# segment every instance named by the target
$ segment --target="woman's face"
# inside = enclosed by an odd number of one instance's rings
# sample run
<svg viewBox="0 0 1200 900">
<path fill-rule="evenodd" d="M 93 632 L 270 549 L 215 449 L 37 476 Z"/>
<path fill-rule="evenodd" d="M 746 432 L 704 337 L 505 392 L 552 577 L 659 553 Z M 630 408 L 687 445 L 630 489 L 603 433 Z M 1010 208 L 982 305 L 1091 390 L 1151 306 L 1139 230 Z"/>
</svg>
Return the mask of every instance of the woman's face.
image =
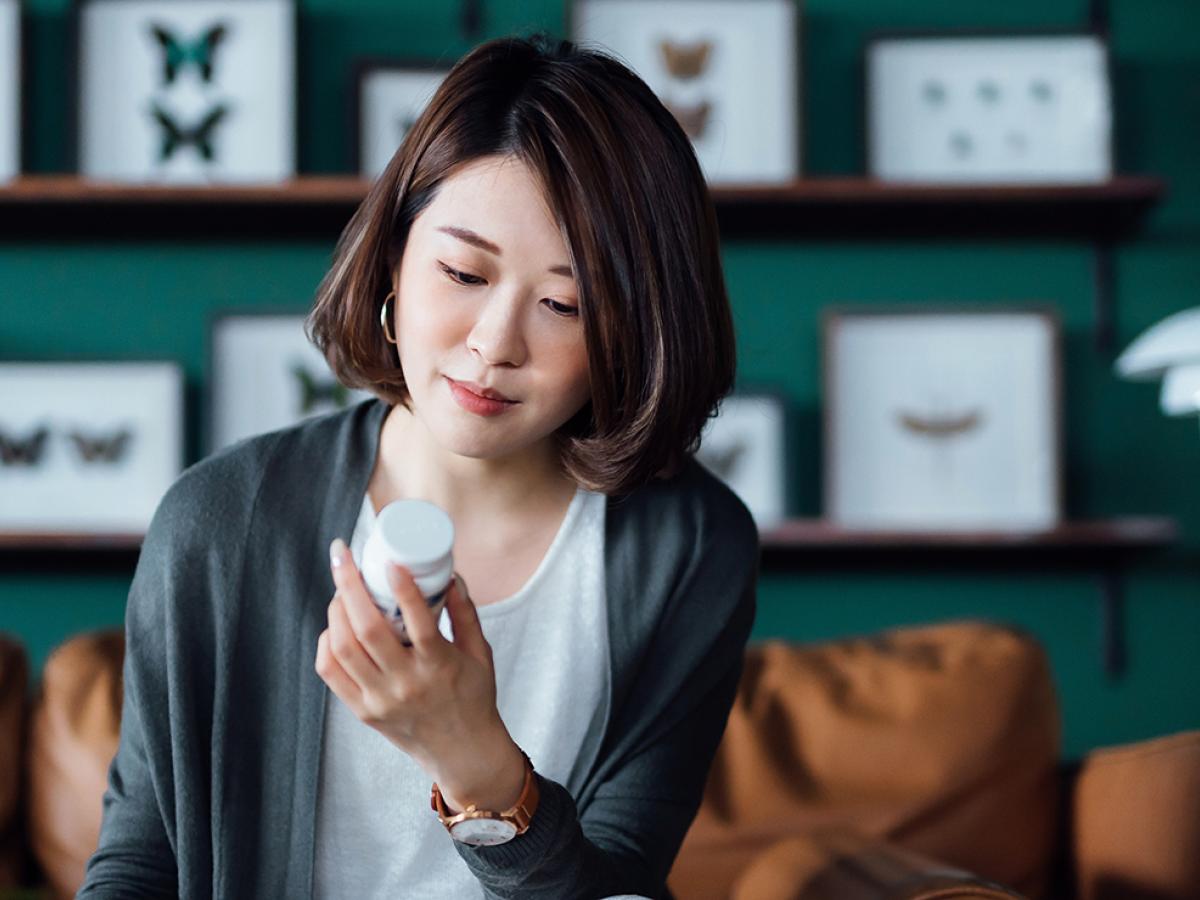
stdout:
<svg viewBox="0 0 1200 900">
<path fill-rule="evenodd" d="M 445 449 L 472 458 L 498 458 L 529 447 L 547 438 L 584 406 L 590 396 L 587 356 L 579 310 L 579 296 L 559 229 L 544 201 L 535 175 L 516 158 L 492 156 L 466 163 L 442 183 L 434 199 L 413 221 L 399 268 L 393 324 L 403 373 L 411 396 L 413 411 Z M 481 400 L 478 391 L 495 391 L 510 402 Z"/>
</svg>

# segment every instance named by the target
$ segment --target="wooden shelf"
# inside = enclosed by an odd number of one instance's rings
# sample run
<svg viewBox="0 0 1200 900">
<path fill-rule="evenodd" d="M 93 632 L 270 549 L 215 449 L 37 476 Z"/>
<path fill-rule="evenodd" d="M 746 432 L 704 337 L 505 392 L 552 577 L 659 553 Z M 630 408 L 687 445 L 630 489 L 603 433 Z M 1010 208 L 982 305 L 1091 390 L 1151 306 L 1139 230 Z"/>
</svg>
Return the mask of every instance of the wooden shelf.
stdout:
<svg viewBox="0 0 1200 900">
<path fill-rule="evenodd" d="M 761 533 L 763 554 L 782 555 L 786 554 L 825 553 L 834 550 L 857 554 L 891 550 L 914 551 L 953 555 L 961 551 L 1002 552 L 1016 550 L 1033 550 L 1051 553 L 1073 550 L 1094 551 L 1113 551 L 1162 548 L 1177 540 L 1178 527 L 1174 519 L 1159 517 L 1127 517 L 1111 519 L 1067 522 L 1045 531 L 931 532 L 865 530 L 841 527 L 825 519 L 794 519 Z M 136 553 L 140 550 L 144 534 L 0 532 L 0 552 L 11 555 L 27 552 L 63 554 L 99 552 Z"/>
<path fill-rule="evenodd" d="M 868 238 L 1070 237 L 1112 241 L 1137 230 L 1144 216 L 1165 193 L 1165 182 L 1148 176 L 1123 176 L 1097 185 L 995 186 L 933 186 L 882 183 L 868 178 L 811 178 L 784 185 L 726 185 L 712 189 L 723 233 L 729 236 Z M 215 238 L 250 234 L 269 237 L 302 234 L 335 238 L 365 196 L 369 182 L 356 176 L 304 176 L 273 186 L 143 186 L 98 182 L 70 175 L 30 175 L 0 185 L 0 234 L 8 237 Z"/>
<path fill-rule="evenodd" d="M 1114 549 L 1162 546 L 1176 540 L 1178 529 L 1175 520 L 1161 517 L 1125 517 L 1116 519 L 1069 521 L 1047 530 L 1023 531 L 930 531 L 868 530 L 842 527 L 824 519 L 794 519 L 762 533 L 763 546 L 775 549 L 805 549 L 824 550 L 834 547 L 854 549 L 919 548 L 934 550 L 961 548 L 987 549 L 1036 548 L 1051 550 L 1058 548 Z"/>
</svg>

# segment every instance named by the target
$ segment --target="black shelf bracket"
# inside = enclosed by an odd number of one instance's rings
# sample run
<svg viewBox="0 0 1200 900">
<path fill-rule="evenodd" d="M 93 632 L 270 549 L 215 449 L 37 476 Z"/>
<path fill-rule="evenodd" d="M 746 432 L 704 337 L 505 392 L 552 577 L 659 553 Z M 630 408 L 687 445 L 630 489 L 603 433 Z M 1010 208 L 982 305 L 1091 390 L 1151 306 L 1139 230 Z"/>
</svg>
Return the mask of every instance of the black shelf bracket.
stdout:
<svg viewBox="0 0 1200 900">
<path fill-rule="evenodd" d="M 1101 649 L 1105 674 L 1111 679 L 1117 679 L 1124 673 L 1126 665 L 1126 656 L 1124 618 L 1124 584 L 1122 571 L 1115 567 L 1109 567 L 1100 574 L 1101 590 L 1100 625 Z"/>
</svg>

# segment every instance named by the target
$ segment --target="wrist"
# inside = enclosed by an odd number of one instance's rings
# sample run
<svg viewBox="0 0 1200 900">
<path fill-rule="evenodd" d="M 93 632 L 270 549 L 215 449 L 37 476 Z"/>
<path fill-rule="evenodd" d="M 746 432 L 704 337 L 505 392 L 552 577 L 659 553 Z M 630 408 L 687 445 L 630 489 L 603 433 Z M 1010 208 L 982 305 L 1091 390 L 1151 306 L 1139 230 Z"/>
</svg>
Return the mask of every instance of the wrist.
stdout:
<svg viewBox="0 0 1200 900">
<path fill-rule="evenodd" d="M 502 738 L 488 744 L 489 752 L 476 755 L 475 759 L 455 772 L 449 772 L 437 780 L 445 805 L 452 814 L 463 811 L 472 804 L 476 809 L 500 812 L 510 808 L 519 800 L 525 780 L 526 764 L 522 751 L 504 729 Z"/>
</svg>

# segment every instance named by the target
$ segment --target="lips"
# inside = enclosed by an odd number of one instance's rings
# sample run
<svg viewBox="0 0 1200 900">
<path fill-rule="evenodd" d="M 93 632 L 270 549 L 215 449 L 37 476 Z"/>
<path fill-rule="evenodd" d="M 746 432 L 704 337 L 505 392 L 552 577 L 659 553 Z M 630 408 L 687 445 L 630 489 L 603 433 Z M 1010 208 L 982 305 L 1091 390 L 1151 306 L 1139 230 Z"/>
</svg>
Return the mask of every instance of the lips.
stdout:
<svg viewBox="0 0 1200 900">
<path fill-rule="evenodd" d="M 481 398 L 510 403 L 518 402 L 493 389 L 484 387 L 475 383 L 467 381 L 458 381 L 447 376 L 447 380 L 465 390 Z"/>
<path fill-rule="evenodd" d="M 446 384 L 450 385 L 450 394 L 459 406 L 476 415 L 498 415 L 517 406 L 518 401 L 510 400 L 498 391 L 486 388 L 472 382 L 458 382 L 453 378 L 446 377 Z"/>
</svg>

